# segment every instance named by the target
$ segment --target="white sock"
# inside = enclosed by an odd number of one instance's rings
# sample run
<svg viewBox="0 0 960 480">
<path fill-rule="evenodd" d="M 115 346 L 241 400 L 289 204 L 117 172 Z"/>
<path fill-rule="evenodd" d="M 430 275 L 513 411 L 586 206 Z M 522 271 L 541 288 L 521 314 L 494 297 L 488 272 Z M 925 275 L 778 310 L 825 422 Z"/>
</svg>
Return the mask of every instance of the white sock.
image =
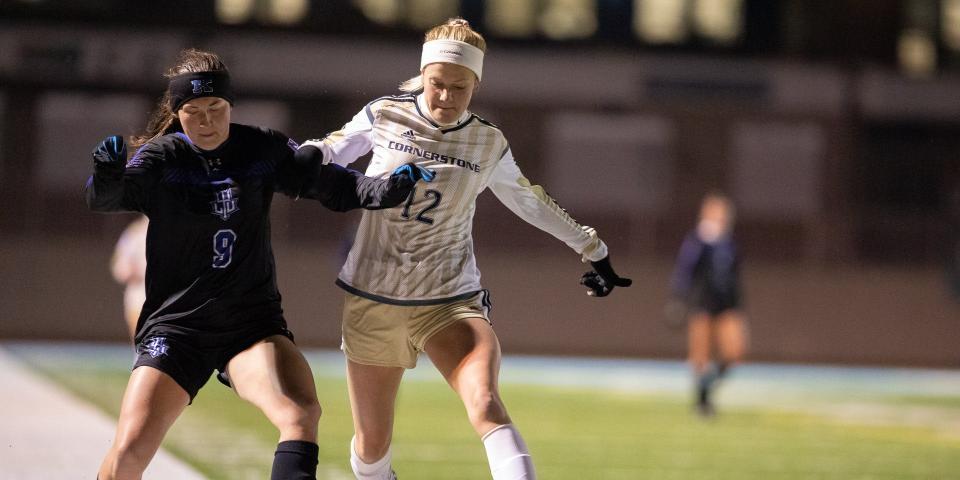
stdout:
<svg viewBox="0 0 960 480">
<path fill-rule="evenodd" d="M 389 447 L 384 457 L 371 464 L 364 463 L 356 452 L 355 445 L 355 436 L 351 439 L 350 450 L 350 461 L 353 472 L 358 480 L 390 480 L 394 478 L 392 472 L 391 465 L 392 451 Z"/>
<path fill-rule="evenodd" d="M 536 476 L 532 460 L 525 443 L 517 429 L 511 424 L 504 424 L 496 427 L 482 437 L 491 471 L 494 480 L 535 480 Z"/>
</svg>

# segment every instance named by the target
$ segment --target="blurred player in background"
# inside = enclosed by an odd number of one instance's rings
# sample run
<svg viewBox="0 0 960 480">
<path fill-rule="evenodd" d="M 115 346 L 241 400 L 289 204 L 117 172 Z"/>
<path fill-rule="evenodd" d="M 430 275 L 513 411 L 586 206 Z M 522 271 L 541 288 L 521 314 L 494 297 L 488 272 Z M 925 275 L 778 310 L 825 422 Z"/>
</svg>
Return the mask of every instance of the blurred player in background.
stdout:
<svg viewBox="0 0 960 480">
<path fill-rule="evenodd" d="M 346 165 L 373 151 L 367 175 L 379 177 L 410 161 L 436 172 L 436 178 L 428 188 L 416 189 L 402 209 L 363 213 L 356 240 L 336 283 L 347 292 L 343 316 L 343 340 L 355 433 L 351 446 L 351 464 L 357 479 L 395 479 L 391 464 L 391 447 L 395 402 L 404 369 L 415 368 L 420 351 L 425 352 L 463 402 L 470 422 L 483 443 L 494 479 L 535 479 L 534 467 L 526 445 L 507 412 L 497 389 L 501 354 L 499 342 L 488 316 L 490 305 L 488 291 L 482 288 L 473 250 L 472 225 L 477 196 L 488 187 L 515 214 L 566 243 L 595 268 L 581 279 L 591 295 L 605 296 L 616 286 L 629 286 L 631 280 L 617 276 L 610 264 L 607 248 L 592 228 L 581 226 L 538 186 L 531 184 L 522 174 L 500 129 L 467 110 L 480 82 L 486 41 L 462 19 L 453 19 L 426 32 L 420 63 L 421 74 L 400 85 L 405 94 L 379 98 L 370 103 L 340 130 L 330 134 L 321 141 L 306 141 L 300 150 L 311 149 L 325 161 Z"/>
<path fill-rule="evenodd" d="M 141 216 L 126 227 L 118 240 L 111 259 L 111 273 L 115 280 L 125 286 L 123 303 L 125 320 L 131 340 L 135 335 L 137 322 L 146 296 L 145 284 L 146 262 L 146 236 L 148 221 L 147 216 Z"/>
<path fill-rule="evenodd" d="M 715 386 L 746 353 L 747 343 L 746 324 L 741 310 L 741 284 L 739 272 L 740 256 L 732 235 L 735 215 L 735 209 L 730 199 L 721 193 L 712 193 L 705 196 L 701 205 L 698 224 L 686 237 L 679 252 L 671 282 L 672 298 L 667 315 L 687 319 L 688 359 L 695 377 L 695 406 L 700 415 L 709 416 L 714 414 L 712 395 Z"/>
<path fill-rule="evenodd" d="M 91 209 L 99 212 L 138 211 L 148 216 L 146 297 L 136 330 L 137 356 L 122 403 L 115 439 L 102 464 L 98 479 L 139 479 L 171 426 L 214 372 L 243 399 L 258 407 L 280 432 L 272 469 L 272 480 L 315 479 L 318 458 L 317 431 L 320 410 L 311 369 L 296 345 L 283 317 L 270 236 L 269 212 L 274 193 L 319 200 L 332 210 L 397 206 L 411 193 L 417 170 L 412 167 L 383 179 L 373 179 L 335 165 L 320 165 L 297 155 L 296 142 L 281 133 L 263 128 L 230 123 L 233 97 L 227 68 L 216 54 L 185 49 L 176 66 L 167 71 L 168 87 L 143 136 L 133 140 L 136 152 L 128 162 L 122 137 L 108 137 L 94 152 L 94 173 L 87 184 L 87 202 Z"/>
</svg>

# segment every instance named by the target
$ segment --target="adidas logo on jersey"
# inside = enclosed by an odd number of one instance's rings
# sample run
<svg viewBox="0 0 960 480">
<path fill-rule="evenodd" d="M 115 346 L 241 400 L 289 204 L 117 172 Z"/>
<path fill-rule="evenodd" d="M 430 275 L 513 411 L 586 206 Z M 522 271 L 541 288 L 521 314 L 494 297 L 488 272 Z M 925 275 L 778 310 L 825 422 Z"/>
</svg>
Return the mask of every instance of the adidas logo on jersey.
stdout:
<svg viewBox="0 0 960 480">
<path fill-rule="evenodd" d="M 400 136 L 409 140 L 415 140 L 416 138 L 415 134 L 412 130 L 408 130 L 400 134 Z"/>
</svg>

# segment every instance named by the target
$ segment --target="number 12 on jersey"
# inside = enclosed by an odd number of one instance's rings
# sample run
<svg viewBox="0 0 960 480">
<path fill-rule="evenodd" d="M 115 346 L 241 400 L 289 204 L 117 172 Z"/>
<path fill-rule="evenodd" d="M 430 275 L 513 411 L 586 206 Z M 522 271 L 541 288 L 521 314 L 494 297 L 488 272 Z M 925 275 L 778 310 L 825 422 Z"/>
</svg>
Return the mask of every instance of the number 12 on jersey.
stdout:
<svg viewBox="0 0 960 480">
<path fill-rule="evenodd" d="M 433 217 L 427 216 L 426 214 L 437 207 L 441 201 L 442 197 L 441 192 L 431 189 L 429 189 L 424 192 L 424 197 L 428 199 L 432 199 L 432 202 L 425 208 L 416 213 L 413 218 L 417 221 L 430 225 L 433 225 L 434 221 Z M 411 192 L 403 209 L 401 216 L 406 219 L 411 219 L 411 214 L 410 209 L 418 194 L 416 187 Z"/>
<path fill-rule="evenodd" d="M 233 251 L 237 238 L 236 234 L 233 230 L 227 229 L 223 229 L 216 232 L 213 237 L 213 249 L 214 253 L 212 265 L 213 268 L 225 268 L 231 263 Z"/>
</svg>

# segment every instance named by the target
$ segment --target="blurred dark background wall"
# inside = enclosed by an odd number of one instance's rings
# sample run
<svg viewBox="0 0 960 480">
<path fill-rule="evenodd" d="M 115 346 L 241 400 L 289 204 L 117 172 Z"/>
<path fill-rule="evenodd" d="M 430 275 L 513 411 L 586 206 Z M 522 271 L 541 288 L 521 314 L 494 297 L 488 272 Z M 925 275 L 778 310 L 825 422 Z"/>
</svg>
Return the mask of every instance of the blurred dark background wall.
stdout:
<svg viewBox="0 0 960 480">
<path fill-rule="evenodd" d="M 661 316 L 672 259 L 705 191 L 722 188 L 736 200 L 739 210 L 737 234 L 745 253 L 746 298 L 755 360 L 957 366 L 960 362 L 960 292 L 955 291 L 960 260 L 960 0 L 841 1 L 824 4 L 794 0 L 555 0 L 523 1 L 363 0 L 332 2 L 285 0 L 128 2 L 114 1 L 0 1 L 0 305 L 0 338 L 124 340 L 120 287 L 110 279 L 107 264 L 117 237 L 131 215 L 99 216 L 86 211 L 79 191 L 90 170 L 89 152 L 104 135 L 138 133 L 165 85 L 161 74 L 182 47 L 210 48 L 226 57 L 239 92 L 234 121 L 272 126 L 300 139 L 315 138 L 339 127 L 373 98 L 395 92 L 398 82 L 416 74 L 423 29 L 462 14 L 489 39 L 485 78 L 472 109 L 503 129 L 523 170 L 580 220 L 597 228 L 610 246 L 616 263 L 636 284 L 603 300 L 587 298 L 575 283 L 584 267 L 564 245 L 518 220 L 488 193 L 481 196 L 474 232 L 485 285 L 493 291 L 495 324 L 507 352 L 680 357 L 684 335 L 666 328 Z M 302 345 L 337 346 L 341 295 L 332 284 L 357 215 L 325 212 L 317 204 L 279 200 L 274 205 L 274 240 L 287 316 Z"/>
</svg>

